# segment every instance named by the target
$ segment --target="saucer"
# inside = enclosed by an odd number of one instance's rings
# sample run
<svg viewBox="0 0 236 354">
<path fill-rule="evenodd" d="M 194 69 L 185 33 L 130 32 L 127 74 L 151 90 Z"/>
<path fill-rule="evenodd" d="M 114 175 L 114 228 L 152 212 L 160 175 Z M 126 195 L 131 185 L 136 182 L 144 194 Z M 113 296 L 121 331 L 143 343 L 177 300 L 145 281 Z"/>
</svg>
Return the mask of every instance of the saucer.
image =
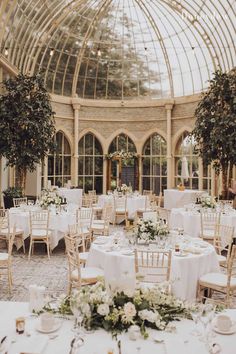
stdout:
<svg viewBox="0 0 236 354">
<path fill-rule="evenodd" d="M 35 327 L 38 332 L 47 334 L 50 333 L 57 331 L 61 326 L 62 324 L 62 320 L 58 319 L 55 319 L 55 322 L 53 326 L 50 330 L 46 330 L 41 327 L 40 319 L 38 322 L 37 322 Z"/>
<path fill-rule="evenodd" d="M 221 330 L 217 327 L 216 322 L 216 320 L 214 320 L 212 324 L 213 326 L 213 330 L 217 333 L 225 335 L 230 335 L 235 333 L 236 331 L 236 322 L 234 321 L 232 321 L 232 325 L 230 329 L 226 331 Z"/>
<path fill-rule="evenodd" d="M 108 242 L 108 239 L 104 238 L 98 238 L 94 240 L 93 243 L 96 244 L 104 244 Z"/>
<path fill-rule="evenodd" d="M 122 251 L 121 254 L 124 255 L 129 256 L 134 255 L 134 252 L 130 250 L 126 250 L 128 251 Z"/>
</svg>

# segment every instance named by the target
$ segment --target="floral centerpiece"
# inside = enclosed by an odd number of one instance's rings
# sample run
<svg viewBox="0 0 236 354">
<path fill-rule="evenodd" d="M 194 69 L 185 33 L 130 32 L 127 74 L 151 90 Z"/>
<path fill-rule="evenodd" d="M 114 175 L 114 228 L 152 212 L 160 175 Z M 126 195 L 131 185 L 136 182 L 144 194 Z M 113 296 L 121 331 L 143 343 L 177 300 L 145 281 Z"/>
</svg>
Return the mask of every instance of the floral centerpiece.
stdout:
<svg viewBox="0 0 236 354">
<path fill-rule="evenodd" d="M 214 198 L 210 196 L 205 196 L 207 197 L 202 197 L 201 200 L 201 204 L 202 208 L 215 208 L 216 206 L 216 202 Z"/>
<path fill-rule="evenodd" d="M 83 315 L 83 325 L 88 329 L 95 329 L 102 328 L 110 332 L 114 335 L 123 331 L 127 331 L 131 325 L 135 325 L 139 326 L 141 332 L 144 337 L 148 336 L 146 329 L 148 327 L 159 330 L 163 330 L 168 326 L 169 322 L 185 317 L 189 316 L 189 312 L 182 301 L 177 299 L 172 295 L 166 294 L 163 287 L 157 285 L 151 288 L 136 288 L 132 294 L 124 291 L 114 293 L 107 291 L 104 282 L 99 282 L 94 285 L 82 287 L 78 292 L 78 305 Z"/>
<path fill-rule="evenodd" d="M 144 242 L 153 241 L 159 236 L 166 236 L 169 232 L 167 224 L 166 224 L 161 220 L 158 221 L 148 220 L 139 219 L 137 223 L 137 227 L 134 231 L 136 235 L 137 239 Z"/>
<path fill-rule="evenodd" d="M 62 202 L 62 198 L 54 192 L 44 192 L 46 193 L 42 196 L 40 201 L 39 204 L 41 207 L 46 208 L 51 205 L 60 206 L 61 202 Z"/>
</svg>

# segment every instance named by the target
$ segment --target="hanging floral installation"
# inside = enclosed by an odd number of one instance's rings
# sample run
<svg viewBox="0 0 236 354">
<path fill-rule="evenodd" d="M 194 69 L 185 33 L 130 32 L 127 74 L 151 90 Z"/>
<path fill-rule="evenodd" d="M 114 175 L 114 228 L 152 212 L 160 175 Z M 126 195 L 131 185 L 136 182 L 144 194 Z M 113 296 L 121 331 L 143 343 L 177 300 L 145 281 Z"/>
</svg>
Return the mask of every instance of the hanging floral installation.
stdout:
<svg viewBox="0 0 236 354">
<path fill-rule="evenodd" d="M 115 157 L 120 158 L 123 160 L 125 160 L 133 158 L 138 158 L 138 154 L 135 152 L 129 152 L 122 150 L 118 151 L 116 151 L 112 153 L 106 154 L 105 157 L 107 159 L 111 159 Z"/>
</svg>

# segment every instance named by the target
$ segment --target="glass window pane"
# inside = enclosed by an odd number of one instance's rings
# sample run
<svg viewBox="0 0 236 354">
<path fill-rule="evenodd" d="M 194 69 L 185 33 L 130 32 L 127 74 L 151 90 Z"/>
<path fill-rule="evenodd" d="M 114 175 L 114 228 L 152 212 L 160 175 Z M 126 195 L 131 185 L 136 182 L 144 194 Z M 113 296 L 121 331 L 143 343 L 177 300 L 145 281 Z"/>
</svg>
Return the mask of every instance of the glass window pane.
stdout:
<svg viewBox="0 0 236 354">
<path fill-rule="evenodd" d="M 60 132 L 59 131 L 56 135 L 56 152 L 57 154 L 61 154 L 62 152 L 62 133 Z"/>
<path fill-rule="evenodd" d="M 95 177 L 94 180 L 94 189 L 96 190 L 97 194 L 102 194 L 103 188 L 103 178 L 101 177 Z"/>
<path fill-rule="evenodd" d="M 55 174 L 58 175 L 62 175 L 62 157 L 60 156 L 59 155 L 56 159 L 56 169 Z"/>
<path fill-rule="evenodd" d="M 154 135 L 152 139 L 152 154 L 155 155 L 160 155 L 161 149 L 160 150 L 161 141 L 159 136 L 158 135 Z"/>
<path fill-rule="evenodd" d="M 79 142 L 78 151 L 79 155 L 84 155 L 84 136 Z"/>
<path fill-rule="evenodd" d="M 84 190 L 86 194 L 88 191 L 88 190 L 92 190 L 93 188 L 93 181 L 92 177 L 85 177 L 85 181 Z"/>
<path fill-rule="evenodd" d="M 94 147 L 95 149 L 94 154 L 97 155 L 102 155 L 103 153 L 101 145 L 99 141 L 97 141 L 99 140 L 95 138 L 95 147 Z"/>
<path fill-rule="evenodd" d="M 65 156 L 67 157 L 64 157 L 64 169 L 63 174 L 66 175 L 70 175 L 71 173 L 71 158 L 69 156 Z"/>
<path fill-rule="evenodd" d="M 78 164 L 78 171 L 79 175 L 83 175 L 84 174 L 83 170 L 84 162 L 84 158 L 83 157 L 79 157 Z"/>
<path fill-rule="evenodd" d="M 70 146 L 68 141 L 64 135 L 64 154 L 70 155 L 71 153 Z"/>
<path fill-rule="evenodd" d="M 154 157 L 156 158 L 152 158 L 152 175 L 159 176 L 160 176 L 160 158 Z"/>
<path fill-rule="evenodd" d="M 85 137 L 85 154 L 88 155 L 93 155 L 93 135 L 91 134 L 87 134 Z"/>
<path fill-rule="evenodd" d="M 97 175 L 103 175 L 103 157 L 95 157 L 94 161 L 95 165 L 95 169 L 94 174 Z"/>
<path fill-rule="evenodd" d="M 93 175 L 93 157 L 91 157 L 85 156 L 85 175 Z"/>
<path fill-rule="evenodd" d="M 48 158 L 48 174 L 49 176 L 54 174 L 54 167 L 53 169 L 54 161 L 54 157 L 49 155 Z"/>
<path fill-rule="evenodd" d="M 149 157 L 145 157 L 144 159 L 143 157 L 143 175 L 150 175 L 151 171 L 150 173 L 150 159 Z"/>
</svg>

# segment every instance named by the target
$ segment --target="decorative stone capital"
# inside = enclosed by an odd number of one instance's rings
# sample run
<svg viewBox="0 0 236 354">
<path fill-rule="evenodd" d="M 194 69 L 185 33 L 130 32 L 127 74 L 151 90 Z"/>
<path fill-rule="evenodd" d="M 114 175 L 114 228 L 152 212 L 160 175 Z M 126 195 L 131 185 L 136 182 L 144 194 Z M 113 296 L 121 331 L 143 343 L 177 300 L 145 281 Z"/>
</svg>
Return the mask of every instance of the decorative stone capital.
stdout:
<svg viewBox="0 0 236 354">
<path fill-rule="evenodd" d="M 81 107 L 82 106 L 78 103 L 72 103 L 73 108 L 74 110 L 78 110 L 79 111 Z"/>
<path fill-rule="evenodd" d="M 169 109 L 171 111 L 172 110 L 174 105 L 172 104 L 167 104 L 166 103 L 165 108 L 168 112 Z"/>
</svg>

